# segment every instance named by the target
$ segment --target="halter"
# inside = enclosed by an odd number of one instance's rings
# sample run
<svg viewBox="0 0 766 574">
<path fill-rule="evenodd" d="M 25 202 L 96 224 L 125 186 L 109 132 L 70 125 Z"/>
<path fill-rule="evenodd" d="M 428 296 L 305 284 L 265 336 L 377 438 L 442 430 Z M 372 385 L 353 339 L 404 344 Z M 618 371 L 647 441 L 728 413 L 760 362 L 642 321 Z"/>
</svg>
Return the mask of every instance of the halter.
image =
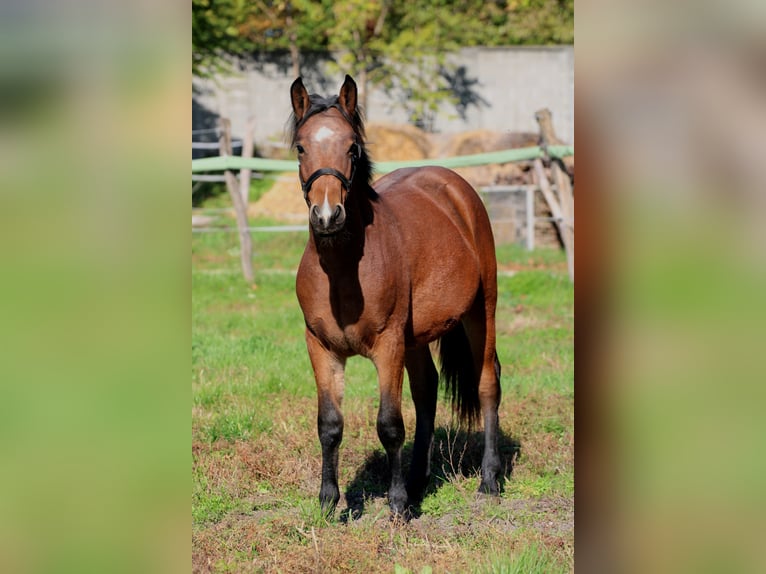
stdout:
<svg viewBox="0 0 766 574">
<path fill-rule="evenodd" d="M 301 182 L 301 187 L 304 195 L 304 199 L 308 202 L 308 194 L 315 180 L 324 175 L 331 175 L 337 178 L 348 194 L 350 192 L 358 160 L 361 154 L 361 146 L 356 142 L 354 152 L 351 157 L 352 164 L 350 177 L 347 178 L 343 173 L 333 168 L 327 167 L 319 168 L 310 175 L 305 182 Z"/>
</svg>

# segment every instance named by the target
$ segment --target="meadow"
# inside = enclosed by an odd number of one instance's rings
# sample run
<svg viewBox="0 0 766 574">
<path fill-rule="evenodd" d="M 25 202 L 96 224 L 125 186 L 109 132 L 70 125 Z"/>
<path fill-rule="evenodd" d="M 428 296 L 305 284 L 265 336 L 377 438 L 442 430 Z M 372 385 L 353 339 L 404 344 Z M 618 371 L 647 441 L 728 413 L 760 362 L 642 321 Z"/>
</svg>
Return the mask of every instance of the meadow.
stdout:
<svg viewBox="0 0 766 574">
<path fill-rule="evenodd" d="M 319 510 L 320 448 L 316 433 L 315 387 L 303 337 L 303 320 L 294 292 L 295 273 L 308 232 L 253 233 L 257 287 L 246 285 L 239 270 L 238 240 L 235 233 L 194 233 L 192 239 L 192 508 L 193 572 L 408 572 L 553 573 L 573 570 L 574 497 L 574 290 L 567 277 L 564 253 L 550 248 L 529 252 L 516 245 L 498 246 L 498 353 L 502 366 L 501 451 L 504 467 L 501 497 L 477 496 L 483 434 L 455 427 L 447 400 L 439 401 L 431 484 L 416 516 L 405 524 L 391 522 L 386 499 L 387 463 L 375 429 L 379 391 L 372 363 L 356 356 L 348 361 L 344 403 L 345 429 L 340 454 L 341 500 L 333 517 L 327 520 Z M 404 456 L 407 465 L 414 435 L 414 411 L 405 377 L 404 417 L 407 433 Z M 259 220 L 252 225 L 269 225 L 275 222 Z"/>
</svg>

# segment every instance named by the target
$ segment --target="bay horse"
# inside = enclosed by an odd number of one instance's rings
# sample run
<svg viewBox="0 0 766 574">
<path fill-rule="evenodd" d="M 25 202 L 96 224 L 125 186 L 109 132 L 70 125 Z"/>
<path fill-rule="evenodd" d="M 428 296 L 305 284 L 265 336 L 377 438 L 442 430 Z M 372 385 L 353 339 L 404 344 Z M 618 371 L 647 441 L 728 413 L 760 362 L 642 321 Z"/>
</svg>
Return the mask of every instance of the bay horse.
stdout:
<svg viewBox="0 0 766 574">
<path fill-rule="evenodd" d="M 370 359 L 377 369 L 380 397 L 376 431 L 387 455 L 391 475 L 388 499 L 392 514 L 406 516 L 410 505 L 420 500 L 429 481 L 439 377 L 428 344 L 439 339 L 441 374 L 456 414 L 470 427 L 482 414 L 485 440 L 479 492 L 498 495 L 498 408 L 501 394 L 500 367 L 495 346 L 495 315 L 497 295 L 495 246 L 488 215 L 477 192 L 457 174 L 443 167 L 402 168 L 383 177 L 371 187 L 372 163 L 365 147 L 365 133 L 354 80 L 347 75 L 338 95 L 325 98 L 308 92 L 299 77 L 290 89 L 293 113 L 289 122 L 292 148 L 297 151 L 300 183 L 308 209 L 309 237 L 297 273 L 296 294 L 304 316 L 307 348 L 316 381 L 318 401 L 317 428 L 322 451 L 320 502 L 323 512 L 331 516 L 340 498 L 337 475 L 344 420 L 341 410 L 346 359 L 357 354 Z M 406 487 L 403 476 L 402 454 L 405 432 L 401 410 L 404 367 L 407 371 L 416 413 L 416 426 L 412 459 Z"/>
</svg>

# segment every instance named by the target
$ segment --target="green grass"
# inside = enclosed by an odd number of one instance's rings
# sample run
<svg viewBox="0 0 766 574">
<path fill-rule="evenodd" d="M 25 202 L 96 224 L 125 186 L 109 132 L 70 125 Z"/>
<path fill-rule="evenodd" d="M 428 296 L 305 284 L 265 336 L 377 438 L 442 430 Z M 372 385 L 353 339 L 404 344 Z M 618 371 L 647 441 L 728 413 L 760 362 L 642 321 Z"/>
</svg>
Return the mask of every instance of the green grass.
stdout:
<svg viewBox="0 0 766 574">
<path fill-rule="evenodd" d="M 477 572 L 481 574 L 556 574 L 569 572 L 569 568 L 551 552 L 546 547 L 535 544 L 526 547 L 517 554 L 503 556 L 495 559 Z"/>
<path fill-rule="evenodd" d="M 567 278 L 564 254 L 556 250 L 526 251 L 516 246 L 499 246 L 498 353 L 502 364 L 501 455 L 506 462 L 515 461 L 498 500 L 477 497 L 482 438 L 452 428 L 449 407 L 440 399 L 430 488 L 413 523 L 395 526 L 387 519 L 385 458 L 375 430 L 378 399 L 376 372 L 370 361 L 354 357 L 347 363 L 344 405 L 345 426 L 339 473 L 342 500 L 333 517 L 324 517 L 317 501 L 321 455 L 316 432 L 315 384 L 305 347 L 303 321 L 294 290 L 295 273 L 306 241 L 306 232 L 253 234 L 256 288 L 249 287 L 240 276 L 238 238 L 233 233 L 194 233 L 192 240 L 192 437 L 194 450 L 192 495 L 193 561 L 211 563 L 214 571 L 288 571 L 313 569 L 390 572 L 396 568 L 411 572 L 566 572 L 571 564 L 573 505 L 573 289 Z M 414 431 L 414 411 L 406 382 L 403 405 L 406 429 L 405 467 Z M 255 220 L 252 225 L 271 225 L 273 221 Z M 351 500 L 356 500 L 357 512 L 351 515 Z"/>
</svg>

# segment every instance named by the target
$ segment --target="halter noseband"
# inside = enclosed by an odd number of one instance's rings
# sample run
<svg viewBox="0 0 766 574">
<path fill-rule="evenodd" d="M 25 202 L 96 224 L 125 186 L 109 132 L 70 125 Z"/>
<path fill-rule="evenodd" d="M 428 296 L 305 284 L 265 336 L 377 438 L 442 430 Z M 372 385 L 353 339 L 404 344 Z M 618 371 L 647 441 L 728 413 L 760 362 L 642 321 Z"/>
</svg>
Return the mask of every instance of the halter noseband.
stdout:
<svg viewBox="0 0 766 574">
<path fill-rule="evenodd" d="M 305 198 L 308 203 L 308 194 L 314 182 L 320 177 L 326 175 L 331 175 L 335 177 L 340 181 L 342 186 L 346 189 L 347 194 L 350 193 L 351 187 L 355 173 L 357 162 L 361 154 L 361 146 L 356 142 L 355 152 L 351 157 L 352 164 L 350 177 L 347 178 L 343 173 L 333 168 L 327 167 L 319 168 L 310 175 L 305 182 L 301 182 L 301 187 Z"/>
</svg>

